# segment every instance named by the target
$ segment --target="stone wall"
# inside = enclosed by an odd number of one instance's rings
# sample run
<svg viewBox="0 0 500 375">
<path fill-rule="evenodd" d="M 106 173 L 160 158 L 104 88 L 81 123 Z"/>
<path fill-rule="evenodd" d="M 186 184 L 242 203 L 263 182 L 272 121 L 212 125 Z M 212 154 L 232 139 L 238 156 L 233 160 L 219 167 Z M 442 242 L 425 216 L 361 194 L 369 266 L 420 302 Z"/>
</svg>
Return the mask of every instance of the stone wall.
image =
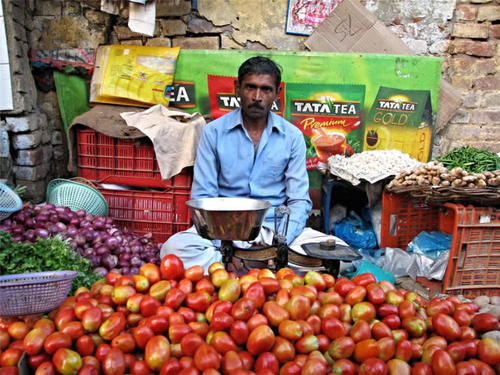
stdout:
<svg viewBox="0 0 500 375">
<path fill-rule="evenodd" d="M 100 11 L 100 0 L 2 0 L 6 15 L 8 40 L 12 70 L 15 107 L 13 111 L 0 113 L 0 178 L 10 178 L 14 183 L 28 185 L 28 197 L 36 201 L 43 200 L 46 182 L 54 177 L 64 177 L 66 161 L 62 121 L 60 116 L 55 92 L 37 92 L 30 70 L 28 55 L 28 49 L 95 48 L 102 44 L 121 44 L 175 46 L 192 49 L 252 49 L 305 50 L 304 43 L 306 37 L 284 34 L 288 0 L 157 0 L 155 32 L 153 38 L 132 32 L 127 26 L 128 10 L 125 6 L 116 16 Z M 443 74 L 463 95 L 464 103 L 450 123 L 436 138 L 438 154 L 457 146 L 468 144 L 500 153 L 500 82 L 499 69 L 500 51 L 498 44 L 500 37 L 500 0 L 362 0 L 363 4 L 403 40 L 417 54 L 444 57 Z"/>
</svg>

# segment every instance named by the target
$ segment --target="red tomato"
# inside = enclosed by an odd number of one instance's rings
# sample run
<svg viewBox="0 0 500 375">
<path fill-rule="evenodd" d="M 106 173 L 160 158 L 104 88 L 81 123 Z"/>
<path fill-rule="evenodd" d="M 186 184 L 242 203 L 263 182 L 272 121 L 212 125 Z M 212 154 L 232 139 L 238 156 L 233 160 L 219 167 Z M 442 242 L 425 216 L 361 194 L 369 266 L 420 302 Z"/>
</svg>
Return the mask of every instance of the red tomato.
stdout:
<svg viewBox="0 0 500 375">
<path fill-rule="evenodd" d="M 126 324 L 126 320 L 125 315 L 119 312 L 111 314 L 111 316 L 103 322 L 99 329 L 99 333 L 102 338 L 106 340 L 111 340 L 120 334 L 125 328 Z"/>
<path fill-rule="evenodd" d="M 367 358 L 361 365 L 359 371 L 359 375 L 386 375 L 388 374 L 388 370 L 386 365 L 385 362 L 377 358 Z"/>
<path fill-rule="evenodd" d="M 480 375 L 479 370 L 475 365 L 468 361 L 467 362 L 461 361 L 463 362 L 458 362 L 456 365 L 457 375 Z"/>
<path fill-rule="evenodd" d="M 367 295 L 368 301 L 376 305 L 378 305 L 382 304 L 385 300 L 385 293 L 383 289 L 376 283 L 369 283 L 371 284 L 366 285 Z"/>
<path fill-rule="evenodd" d="M 198 265 L 194 265 L 185 270 L 184 275 L 185 278 L 193 282 L 196 282 L 202 279 L 204 275 L 204 270 L 202 266 Z"/>
<path fill-rule="evenodd" d="M 433 328 L 439 335 L 444 337 L 449 341 L 455 341 L 460 337 L 461 333 L 460 328 L 456 321 L 450 316 L 442 313 L 438 313 L 432 317 L 432 324 Z"/>
<path fill-rule="evenodd" d="M 124 355 L 122 351 L 116 348 L 111 348 L 104 358 L 102 362 L 102 370 L 105 375 L 124 375 L 126 368 L 125 359 Z"/>
<path fill-rule="evenodd" d="M 359 302 L 352 306 L 351 315 L 353 321 L 355 322 L 359 320 L 364 320 L 368 322 L 370 322 L 374 319 L 376 315 L 376 311 L 374 306 L 372 303 L 368 302 Z"/>
<path fill-rule="evenodd" d="M 455 363 L 462 361 L 466 358 L 466 347 L 464 343 L 462 342 L 452 342 L 445 349 L 452 358 Z"/>
<path fill-rule="evenodd" d="M 160 269 L 157 265 L 150 263 L 145 263 L 147 264 L 142 265 L 139 270 L 139 274 L 146 277 L 151 285 L 155 283 L 161 279 L 161 274 Z"/>
<path fill-rule="evenodd" d="M 24 351 L 29 355 L 34 355 L 40 353 L 43 347 L 43 344 L 48 334 L 39 328 L 34 328 L 24 337 L 23 342 Z"/>
<path fill-rule="evenodd" d="M 366 287 L 368 285 L 374 283 L 378 282 L 377 281 L 375 277 L 372 273 L 363 273 L 355 276 L 351 279 L 353 283 L 357 285 Z"/>
<path fill-rule="evenodd" d="M 264 352 L 259 355 L 256 359 L 254 367 L 254 371 L 257 373 L 265 369 L 270 370 L 272 374 L 278 374 L 279 370 L 279 362 L 275 355 L 272 353 L 268 352 Z"/>
<path fill-rule="evenodd" d="M 498 317 L 497 319 L 494 315 L 487 313 L 482 313 L 475 315 L 472 320 L 472 324 L 474 329 L 479 332 L 484 332 L 498 329 L 499 325 Z"/>
<path fill-rule="evenodd" d="M 351 361 L 347 359 L 340 359 L 336 361 L 332 367 L 332 372 L 344 375 L 355 375 L 357 372 L 356 365 Z"/>
<path fill-rule="evenodd" d="M 219 355 L 214 348 L 210 345 L 204 343 L 198 347 L 194 355 L 194 363 L 197 369 L 201 371 L 211 368 L 218 369 L 221 363 L 221 359 Z"/>
<path fill-rule="evenodd" d="M 7 331 L 10 336 L 16 340 L 23 340 L 30 330 L 30 329 L 26 323 L 21 321 L 11 323 L 7 329 Z M 68 309 L 68 311 L 71 310 L 72 312 L 72 309 Z"/>
<path fill-rule="evenodd" d="M 337 279 L 337 280 L 334 286 L 334 290 L 343 297 L 344 297 L 356 286 L 351 280 L 342 277 L 342 278 Z"/>
<path fill-rule="evenodd" d="M 95 345 L 94 342 L 91 337 L 87 335 L 82 335 L 84 336 L 81 336 L 76 340 L 75 347 L 78 352 L 81 356 L 88 356 L 93 354 L 95 349 Z"/>
<path fill-rule="evenodd" d="M 174 375 L 178 374 L 181 370 L 181 366 L 179 361 L 176 359 L 171 359 L 166 362 L 165 362 L 160 371 L 160 375 Z M 134 375 L 133 372 L 132 375 Z"/>
<path fill-rule="evenodd" d="M 166 317 L 158 315 L 150 316 L 147 320 L 147 324 L 152 330 L 155 335 L 158 335 L 163 334 L 168 331 L 169 324 L 169 320 Z"/>
<path fill-rule="evenodd" d="M 131 331 L 133 337 L 138 348 L 142 349 L 146 347 L 147 342 L 154 336 L 154 333 L 150 327 L 146 326 L 140 326 L 133 328 Z"/>
<path fill-rule="evenodd" d="M 18 363 L 22 355 L 22 350 L 18 349 L 9 348 L 5 350 L 0 354 L 0 366 L 2 367 L 17 366 Z"/>
<path fill-rule="evenodd" d="M 54 332 L 47 337 L 44 342 L 44 349 L 48 354 L 52 354 L 56 352 L 60 348 L 70 348 L 72 344 L 72 341 L 70 336 L 64 333 L 60 332 Z"/>
<path fill-rule="evenodd" d="M 367 359 L 371 357 L 377 358 L 379 354 L 379 348 L 376 341 L 372 339 L 367 339 L 356 343 L 354 353 L 354 357 L 357 362 L 360 363 L 364 362 Z"/>
<path fill-rule="evenodd" d="M 234 341 L 237 345 L 242 345 L 247 341 L 249 334 L 249 330 L 247 324 L 243 321 L 239 320 L 235 320 L 231 325 L 230 330 L 230 335 Z"/>
<path fill-rule="evenodd" d="M 390 328 L 383 322 L 377 322 L 372 325 L 371 330 L 372 336 L 377 340 L 378 340 L 384 337 L 388 337 L 392 338 L 393 336 L 391 328 Z"/>
<path fill-rule="evenodd" d="M 500 343 L 492 338 L 483 338 L 478 345 L 478 349 L 479 359 L 488 364 L 492 365 L 496 365 L 500 363 Z"/>
<path fill-rule="evenodd" d="M 345 297 L 345 303 L 346 303 L 352 306 L 363 301 L 366 295 L 366 288 L 362 286 L 357 285 L 349 291 Z"/>
<path fill-rule="evenodd" d="M 218 331 L 213 334 L 209 342 L 211 346 L 213 346 L 217 352 L 223 355 L 228 351 L 234 350 L 235 352 L 237 349 L 236 344 L 228 333 L 223 331 Z"/>
<path fill-rule="evenodd" d="M 377 341 L 377 344 L 379 348 L 379 351 L 378 358 L 386 362 L 394 357 L 396 352 L 396 344 L 395 340 L 391 337 L 383 337 Z"/>
<path fill-rule="evenodd" d="M 381 318 L 383 318 L 387 316 L 396 314 L 396 316 L 399 312 L 398 308 L 397 306 L 385 303 L 377 307 L 377 316 Z"/>
<path fill-rule="evenodd" d="M 431 365 L 427 363 L 422 362 L 418 362 L 418 363 L 413 364 L 411 371 L 411 375 L 433 375 L 433 371 Z"/>
<path fill-rule="evenodd" d="M 412 345 L 410 341 L 408 340 L 402 340 L 397 343 L 396 349 L 395 358 L 400 359 L 406 362 L 409 362 L 412 357 Z"/>
<path fill-rule="evenodd" d="M 268 320 L 267 319 L 263 314 L 258 313 L 253 316 L 247 321 L 247 325 L 249 330 L 249 332 L 251 332 L 256 328 L 259 326 L 268 324 Z"/>
<path fill-rule="evenodd" d="M 275 337 L 274 333 L 268 325 L 260 325 L 251 331 L 247 343 L 247 349 L 252 355 L 256 356 L 263 352 L 270 351 L 275 341 Z"/>
<path fill-rule="evenodd" d="M 103 314 L 102 310 L 98 307 L 91 307 L 83 312 L 82 315 L 81 321 L 83 329 L 88 332 L 94 332 L 98 330 L 102 322 L 103 318 Z"/>
<path fill-rule="evenodd" d="M 333 317 L 327 317 L 322 320 L 321 325 L 321 331 L 329 338 L 333 340 L 339 337 L 345 336 L 346 332 L 344 327 L 341 321 Z M 295 324 L 293 323 L 290 325 L 295 326 Z M 301 331 L 296 331 L 299 332 Z"/>
<path fill-rule="evenodd" d="M 140 313 L 145 317 L 149 317 L 155 315 L 158 309 L 161 305 L 161 302 L 157 299 L 149 295 L 146 295 L 141 299 L 140 304 Z"/>
<path fill-rule="evenodd" d="M 181 259 L 177 256 L 173 254 L 169 254 L 164 256 L 161 262 L 160 266 L 160 270 L 162 278 L 168 280 L 180 280 L 184 275 L 184 265 Z"/>
<path fill-rule="evenodd" d="M 144 357 L 147 364 L 149 368 L 155 371 L 159 371 L 170 356 L 170 343 L 166 337 L 158 335 L 153 337 L 147 342 L 144 353 Z"/>
<path fill-rule="evenodd" d="M 445 375 L 456 375 L 456 369 L 455 364 L 452 358 L 446 351 L 439 349 L 432 356 L 431 363 L 433 370 L 434 374 Z"/>
<path fill-rule="evenodd" d="M 371 332 L 370 325 L 364 320 L 358 320 L 358 321 L 354 323 L 349 332 L 349 336 L 356 342 L 362 341 L 371 338 Z"/>
<path fill-rule="evenodd" d="M 240 357 L 237 352 L 233 351 L 229 351 L 223 356 L 221 367 L 222 365 L 222 371 L 224 374 L 228 374 L 236 370 L 243 369 L 243 364 Z"/>
<path fill-rule="evenodd" d="M 174 324 L 169 327 L 168 332 L 168 337 L 172 342 L 173 343 L 180 343 L 181 339 L 187 334 L 191 332 L 192 332 L 192 328 L 188 325 L 184 323 L 180 323 L 178 324 Z"/>
<path fill-rule="evenodd" d="M 132 334 L 127 332 L 125 332 L 115 337 L 111 342 L 111 347 L 114 348 L 120 349 L 123 353 L 131 353 L 135 350 L 136 344 L 135 340 Z"/>
<path fill-rule="evenodd" d="M 343 336 L 344 337 L 339 337 L 333 340 L 330 344 L 328 349 L 328 353 L 330 357 L 336 360 L 339 359 L 345 359 L 350 358 L 354 351 L 356 345 L 351 337 Z"/>
<path fill-rule="evenodd" d="M 294 359 L 296 351 L 294 346 L 291 342 L 284 338 L 278 336 L 275 340 L 275 343 L 272 349 L 272 352 L 280 363 L 285 363 Z"/>
<path fill-rule="evenodd" d="M 36 368 L 35 375 L 54 375 L 55 373 L 55 368 L 52 362 L 46 361 L 48 362 L 43 362 L 37 369 Z"/>
<path fill-rule="evenodd" d="M 190 356 L 192 357 L 199 346 L 204 343 L 204 341 L 198 334 L 194 333 L 188 333 L 181 339 L 180 343 L 183 355 Z"/>
<path fill-rule="evenodd" d="M 255 306 L 257 309 L 261 308 L 264 304 L 266 300 L 266 296 L 265 291 L 263 285 L 259 282 L 254 282 L 249 286 L 245 292 L 244 291 L 243 297 L 247 298 L 253 301 Z"/>
<path fill-rule="evenodd" d="M 111 349 L 111 347 L 109 344 L 105 343 L 98 345 L 96 350 L 95 353 L 95 357 L 101 362 L 103 361 L 105 357 Z"/>
<path fill-rule="evenodd" d="M 76 375 L 82 366 L 82 360 L 80 355 L 76 352 L 67 348 L 60 348 L 53 354 L 52 361 L 58 373 L 62 375 Z"/>
<path fill-rule="evenodd" d="M 410 375 L 411 373 L 411 368 L 409 364 L 399 359 L 392 359 L 386 363 L 389 371 L 389 374 L 398 375 Z"/>
<path fill-rule="evenodd" d="M 255 312 L 255 304 L 250 298 L 242 297 L 234 303 L 231 310 L 231 314 L 234 319 L 237 320 L 248 321 L 246 320 L 250 319 Z"/>
</svg>

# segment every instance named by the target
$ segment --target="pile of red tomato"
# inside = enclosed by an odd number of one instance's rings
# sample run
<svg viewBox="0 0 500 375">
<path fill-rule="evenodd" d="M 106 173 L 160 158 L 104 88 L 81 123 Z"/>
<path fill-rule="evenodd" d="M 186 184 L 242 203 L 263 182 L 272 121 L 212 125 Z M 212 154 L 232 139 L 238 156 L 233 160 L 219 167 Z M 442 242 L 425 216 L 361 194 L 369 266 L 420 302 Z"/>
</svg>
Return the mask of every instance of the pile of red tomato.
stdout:
<svg viewBox="0 0 500 375">
<path fill-rule="evenodd" d="M 226 271 L 221 263 L 213 263 L 207 276 L 199 265 L 185 270 L 178 256 L 170 255 L 163 259 L 161 265 L 144 264 L 136 276 L 123 276 L 112 272 L 88 289 L 82 288 L 48 316 L 23 319 L 0 319 L 0 375 L 17 374 L 22 355 L 36 375 L 98 375 L 146 375 L 156 373 L 163 375 L 267 374 L 296 375 L 356 374 L 373 375 L 393 374 L 480 375 L 500 373 L 500 343 L 490 338 L 478 338 L 482 332 L 498 329 L 499 320 L 491 314 L 477 314 L 478 306 L 472 302 L 462 303 L 456 296 L 426 301 L 415 293 L 396 288 L 389 282 L 377 282 L 374 276 L 368 273 L 356 276 L 351 280 L 311 271 L 301 277 L 286 267 L 275 273 L 267 269 L 253 270 L 240 277 Z"/>
</svg>

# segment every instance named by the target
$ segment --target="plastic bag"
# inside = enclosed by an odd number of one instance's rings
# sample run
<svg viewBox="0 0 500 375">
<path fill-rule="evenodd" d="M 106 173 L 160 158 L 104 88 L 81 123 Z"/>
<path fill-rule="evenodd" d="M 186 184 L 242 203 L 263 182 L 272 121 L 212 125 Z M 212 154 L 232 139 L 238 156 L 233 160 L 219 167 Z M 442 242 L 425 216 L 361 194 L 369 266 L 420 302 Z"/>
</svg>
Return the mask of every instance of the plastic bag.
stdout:
<svg viewBox="0 0 500 375">
<path fill-rule="evenodd" d="M 335 235 L 343 240 L 351 246 L 356 248 L 373 249 L 377 247 L 377 239 L 369 221 L 360 217 L 356 212 L 350 211 L 347 217 L 339 223 L 335 225 Z"/>
<path fill-rule="evenodd" d="M 430 258 L 435 259 L 439 258 L 443 252 L 448 251 L 451 247 L 452 240 L 453 236 L 452 235 L 439 232 L 432 232 L 422 231 L 408 244 L 407 251 L 412 252 L 426 256 Z"/>
</svg>

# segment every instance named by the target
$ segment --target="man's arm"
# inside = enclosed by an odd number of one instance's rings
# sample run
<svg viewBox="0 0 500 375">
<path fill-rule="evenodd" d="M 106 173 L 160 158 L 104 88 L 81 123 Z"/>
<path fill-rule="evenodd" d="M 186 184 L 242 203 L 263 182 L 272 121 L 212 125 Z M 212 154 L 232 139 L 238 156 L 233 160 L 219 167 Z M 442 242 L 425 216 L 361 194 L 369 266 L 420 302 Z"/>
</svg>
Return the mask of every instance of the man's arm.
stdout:
<svg viewBox="0 0 500 375">
<path fill-rule="evenodd" d="M 290 160 L 285 173 L 285 179 L 287 199 L 287 205 L 290 209 L 290 214 L 288 230 L 286 238 L 288 245 L 292 243 L 298 235 L 300 235 L 304 228 L 310 211 L 312 207 L 312 203 L 309 196 L 309 181 L 306 166 L 306 145 L 301 133 L 293 141 Z"/>
<path fill-rule="evenodd" d="M 194 173 L 191 193 L 191 197 L 194 199 L 219 196 L 218 179 L 218 170 L 217 161 L 215 129 L 209 125 L 208 125 L 203 128 L 202 136 L 198 145 L 194 169 Z"/>
</svg>

